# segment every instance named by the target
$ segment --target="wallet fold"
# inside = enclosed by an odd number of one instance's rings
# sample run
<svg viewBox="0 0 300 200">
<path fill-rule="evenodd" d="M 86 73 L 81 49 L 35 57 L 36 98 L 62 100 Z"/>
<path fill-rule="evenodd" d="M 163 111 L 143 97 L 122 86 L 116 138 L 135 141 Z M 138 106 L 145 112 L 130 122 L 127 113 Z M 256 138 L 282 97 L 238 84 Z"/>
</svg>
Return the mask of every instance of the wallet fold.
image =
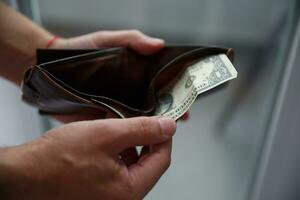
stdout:
<svg viewBox="0 0 300 200">
<path fill-rule="evenodd" d="M 202 46 L 167 46 L 155 54 L 149 55 L 142 55 L 128 48 L 120 47 L 97 49 L 38 49 L 36 54 L 37 60 L 37 64 L 29 68 L 25 73 L 22 85 L 23 99 L 27 102 L 39 108 L 40 112 L 44 114 L 62 114 L 89 113 L 96 114 L 102 112 L 111 112 L 122 118 L 141 116 L 152 116 L 158 104 L 156 93 L 176 76 L 181 73 L 192 63 L 206 56 L 224 53 L 232 60 L 233 58 L 233 50 L 229 48 Z"/>
</svg>

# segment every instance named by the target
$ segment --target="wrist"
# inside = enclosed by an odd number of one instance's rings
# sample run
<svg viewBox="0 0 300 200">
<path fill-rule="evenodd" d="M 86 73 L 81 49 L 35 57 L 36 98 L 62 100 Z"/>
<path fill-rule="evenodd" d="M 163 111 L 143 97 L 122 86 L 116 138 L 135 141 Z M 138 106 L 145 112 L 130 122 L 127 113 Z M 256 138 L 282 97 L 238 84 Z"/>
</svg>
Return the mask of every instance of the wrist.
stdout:
<svg viewBox="0 0 300 200">
<path fill-rule="evenodd" d="M 4 198 L 2 199 L 12 199 L 14 187 L 15 183 L 18 181 L 16 177 L 15 169 L 12 157 L 10 155 L 10 148 L 1 148 L 0 151 L 0 196 Z"/>
<path fill-rule="evenodd" d="M 33 191 L 37 188 L 35 183 L 33 180 L 35 179 L 32 173 L 36 173 L 36 168 L 35 170 L 33 166 L 32 159 L 25 157 L 28 157 L 22 147 L 23 146 L 17 146 L 19 147 L 0 148 L 0 195 L 2 200 L 11 199 L 34 199 L 33 197 L 36 192 Z M 20 152 L 19 148 L 22 148 Z M 29 162 L 27 160 L 28 158 Z"/>
<path fill-rule="evenodd" d="M 52 34 L 43 29 L 39 27 L 35 31 L 31 33 L 33 35 L 29 36 L 30 35 L 22 36 L 25 38 L 19 39 L 18 37 L 15 42 L 13 39 L 6 39 L 6 44 L 4 44 L 6 50 L 1 53 L 3 53 L 0 57 L 0 64 L 1 62 L 0 71 L 0 75 L 9 80 L 19 85 L 23 79 L 23 75 L 26 70 L 31 66 L 36 65 L 36 48 L 45 48 L 48 41 L 52 38 Z"/>
<path fill-rule="evenodd" d="M 46 43 L 45 48 L 50 49 L 55 49 L 68 48 L 67 46 L 68 40 L 59 36 L 55 35 L 53 35 L 51 39 Z"/>
</svg>

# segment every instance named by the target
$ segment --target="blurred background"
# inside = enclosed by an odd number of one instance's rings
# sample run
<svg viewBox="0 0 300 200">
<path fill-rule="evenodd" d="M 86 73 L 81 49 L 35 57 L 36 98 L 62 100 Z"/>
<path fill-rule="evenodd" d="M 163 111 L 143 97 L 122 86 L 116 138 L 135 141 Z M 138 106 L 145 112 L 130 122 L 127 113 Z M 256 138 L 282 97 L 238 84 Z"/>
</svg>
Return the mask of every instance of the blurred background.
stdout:
<svg viewBox="0 0 300 200">
<path fill-rule="evenodd" d="M 266 183 L 261 179 L 263 166 L 267 158 L 265 152 L 268 145 L 274 136 L 270 131 L 280 89 L 284 81 L 285 70 L 290 56 L 290 51 L 296 32 L 296 23 L 300 12 L 298 2 L 294 0 L 254 0 L 250 1 L 244 0 L 153 0 L 149 1 L 143 0 L 87 0 L 83 1 L 77 0 L 32 0 L 30 7 L 22 1 L 16 1 L 16 6 L 54 33 L 64 37 L 75 36 L 99 30 L 138 29 L 149 35 L 162 38 L 169 44 L 212 45 L 231 47 L 235 50 L 234 64 L 239 74 L 238 78 L 234 80 L 225 88 L 209 95 L 200 96 L 191 109 L 191 120 L 178 124 L 178 130 L 174 141 L 172 163 L 170 168 L 146 199 L 170 199 L 174 200 L 191 199 L 220 200 L 235 200 L 262 199 L 260 192 Z M 20 103 L 20 92 L 13 86 L 0 79 L 0 91 L 10 93 L 0 100 L 1 112 L 9 114 L 4 116 L 0 115 L 0 120 L 7 120 L 7 124 L 0 128 L 0 132 L 13 132 L 8 136 L 0 135 L 1 145 L 11 145 L 31 139 L 57 124 L 37 115 L 35 110 Z M 295 190 L 292 194 L 288 191 L 290 199 L 300 199 L 300 194 Z M 16 120 L 8 120 L 11 112 L 17 113 L 21 117 Z M 281 199 L 274 190 L 273 195 Z M 291 184 L 290 188 L 297 187 Z"/>
</svg>

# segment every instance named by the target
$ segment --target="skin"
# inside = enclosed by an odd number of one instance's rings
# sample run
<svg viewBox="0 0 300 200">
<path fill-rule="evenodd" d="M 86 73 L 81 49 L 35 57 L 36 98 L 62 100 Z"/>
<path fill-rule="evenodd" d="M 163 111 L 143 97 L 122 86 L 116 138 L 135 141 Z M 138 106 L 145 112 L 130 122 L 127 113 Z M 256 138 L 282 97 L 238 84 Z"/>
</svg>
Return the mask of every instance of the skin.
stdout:
<svg viewBox="0 0 300 200">
<path fill-rule="evenodd" d="M 171 159 L 172 137 L 175 132 L 176 125 L 173 119 L 158 117 L 143 117 L 127 119 L 114 119 L 96 120 L 100 118 L 109 118 L 114 117 L 108 115 L 90 116 L 77 114 L 70 116 L 52 116 L 67 124 L 49 131 L 41 137 L 22 145 L 4 148 L 0 148 L 0 199 L 114 199 L 135 200 L 142 199 L 151 189 L 169 166 Z M 0 76 L 18 85 L 21 83 L 24 71 L 30 66 L 35 65 L 35 48 L 45 48 L 54 35 L 35 24 L 25 17 L 2 3 L 0 3 L 0 20 L 1 24 L 0 39 Z M 164 47 L 164 40 L 150 37 L 136 30 L 128 30 L 126 31 L 100 31 L 73 38 L 61 38 L 55 41 L 50 48 L 92 48 L 122 46 L 126 46 L 142 54 L 148 55 L 156 52 Z M 140 155 L 135 151 L 135 146 L 144 146 Z M 188 118 L 187 114 L 182 118 Z"/>
<path fill-rule="evenodd" d="M 138 118 L 83 121 L 69 124 L 56 129 L 51 130 L 42 137 L 27 144 L 0 150 L 0 185 L 1 199 L 92 199 L 135 200 L 142 199 L 151 189 L 169 166 L 171 161 L 171 140 L 176 128 L 175 122 L 169 118 L 147 117 L 140 117 Z M 137 162 L 130 165 L 125 164 L 128 157 L 119 157 L 120 153 L 132 146 L 143 146 L 145 145 L 150 146 L 150 150 L 146 147 Z"/>
</svg>

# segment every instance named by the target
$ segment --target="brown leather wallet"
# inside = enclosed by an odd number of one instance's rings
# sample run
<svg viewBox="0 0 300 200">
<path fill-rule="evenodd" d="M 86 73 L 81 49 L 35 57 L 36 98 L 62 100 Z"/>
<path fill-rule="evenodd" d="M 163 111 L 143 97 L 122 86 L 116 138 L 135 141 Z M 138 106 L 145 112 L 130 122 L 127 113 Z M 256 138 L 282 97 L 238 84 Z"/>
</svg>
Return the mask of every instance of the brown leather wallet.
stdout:
<svg viewBox="0 0 300 200">
<path fill-rule="evenodd" d="M 30 67 L 25 73 L 22 85 L 23 97 L 25 101 L 38 107 L 41 113 L 48 114 L 72 114 L 79 113 L 96 114 L 104 111 L 115 113 L 120 117 L 149 116 L 153 115 L 158 102 L 157 101 L 156 92 L 170 81 L 177 75 L 183 71 L 187 64 L 209 55 L 224 53 L 232 60 L 233 58 L 233 53 L 232 49 L 216 47 L 198 46 L 168 46 L 153 55 L 141 55 L 128 48 L 122 47 L 80 50 L 54 49 L 37 49 L 37 65 Z"/>
</svg>

